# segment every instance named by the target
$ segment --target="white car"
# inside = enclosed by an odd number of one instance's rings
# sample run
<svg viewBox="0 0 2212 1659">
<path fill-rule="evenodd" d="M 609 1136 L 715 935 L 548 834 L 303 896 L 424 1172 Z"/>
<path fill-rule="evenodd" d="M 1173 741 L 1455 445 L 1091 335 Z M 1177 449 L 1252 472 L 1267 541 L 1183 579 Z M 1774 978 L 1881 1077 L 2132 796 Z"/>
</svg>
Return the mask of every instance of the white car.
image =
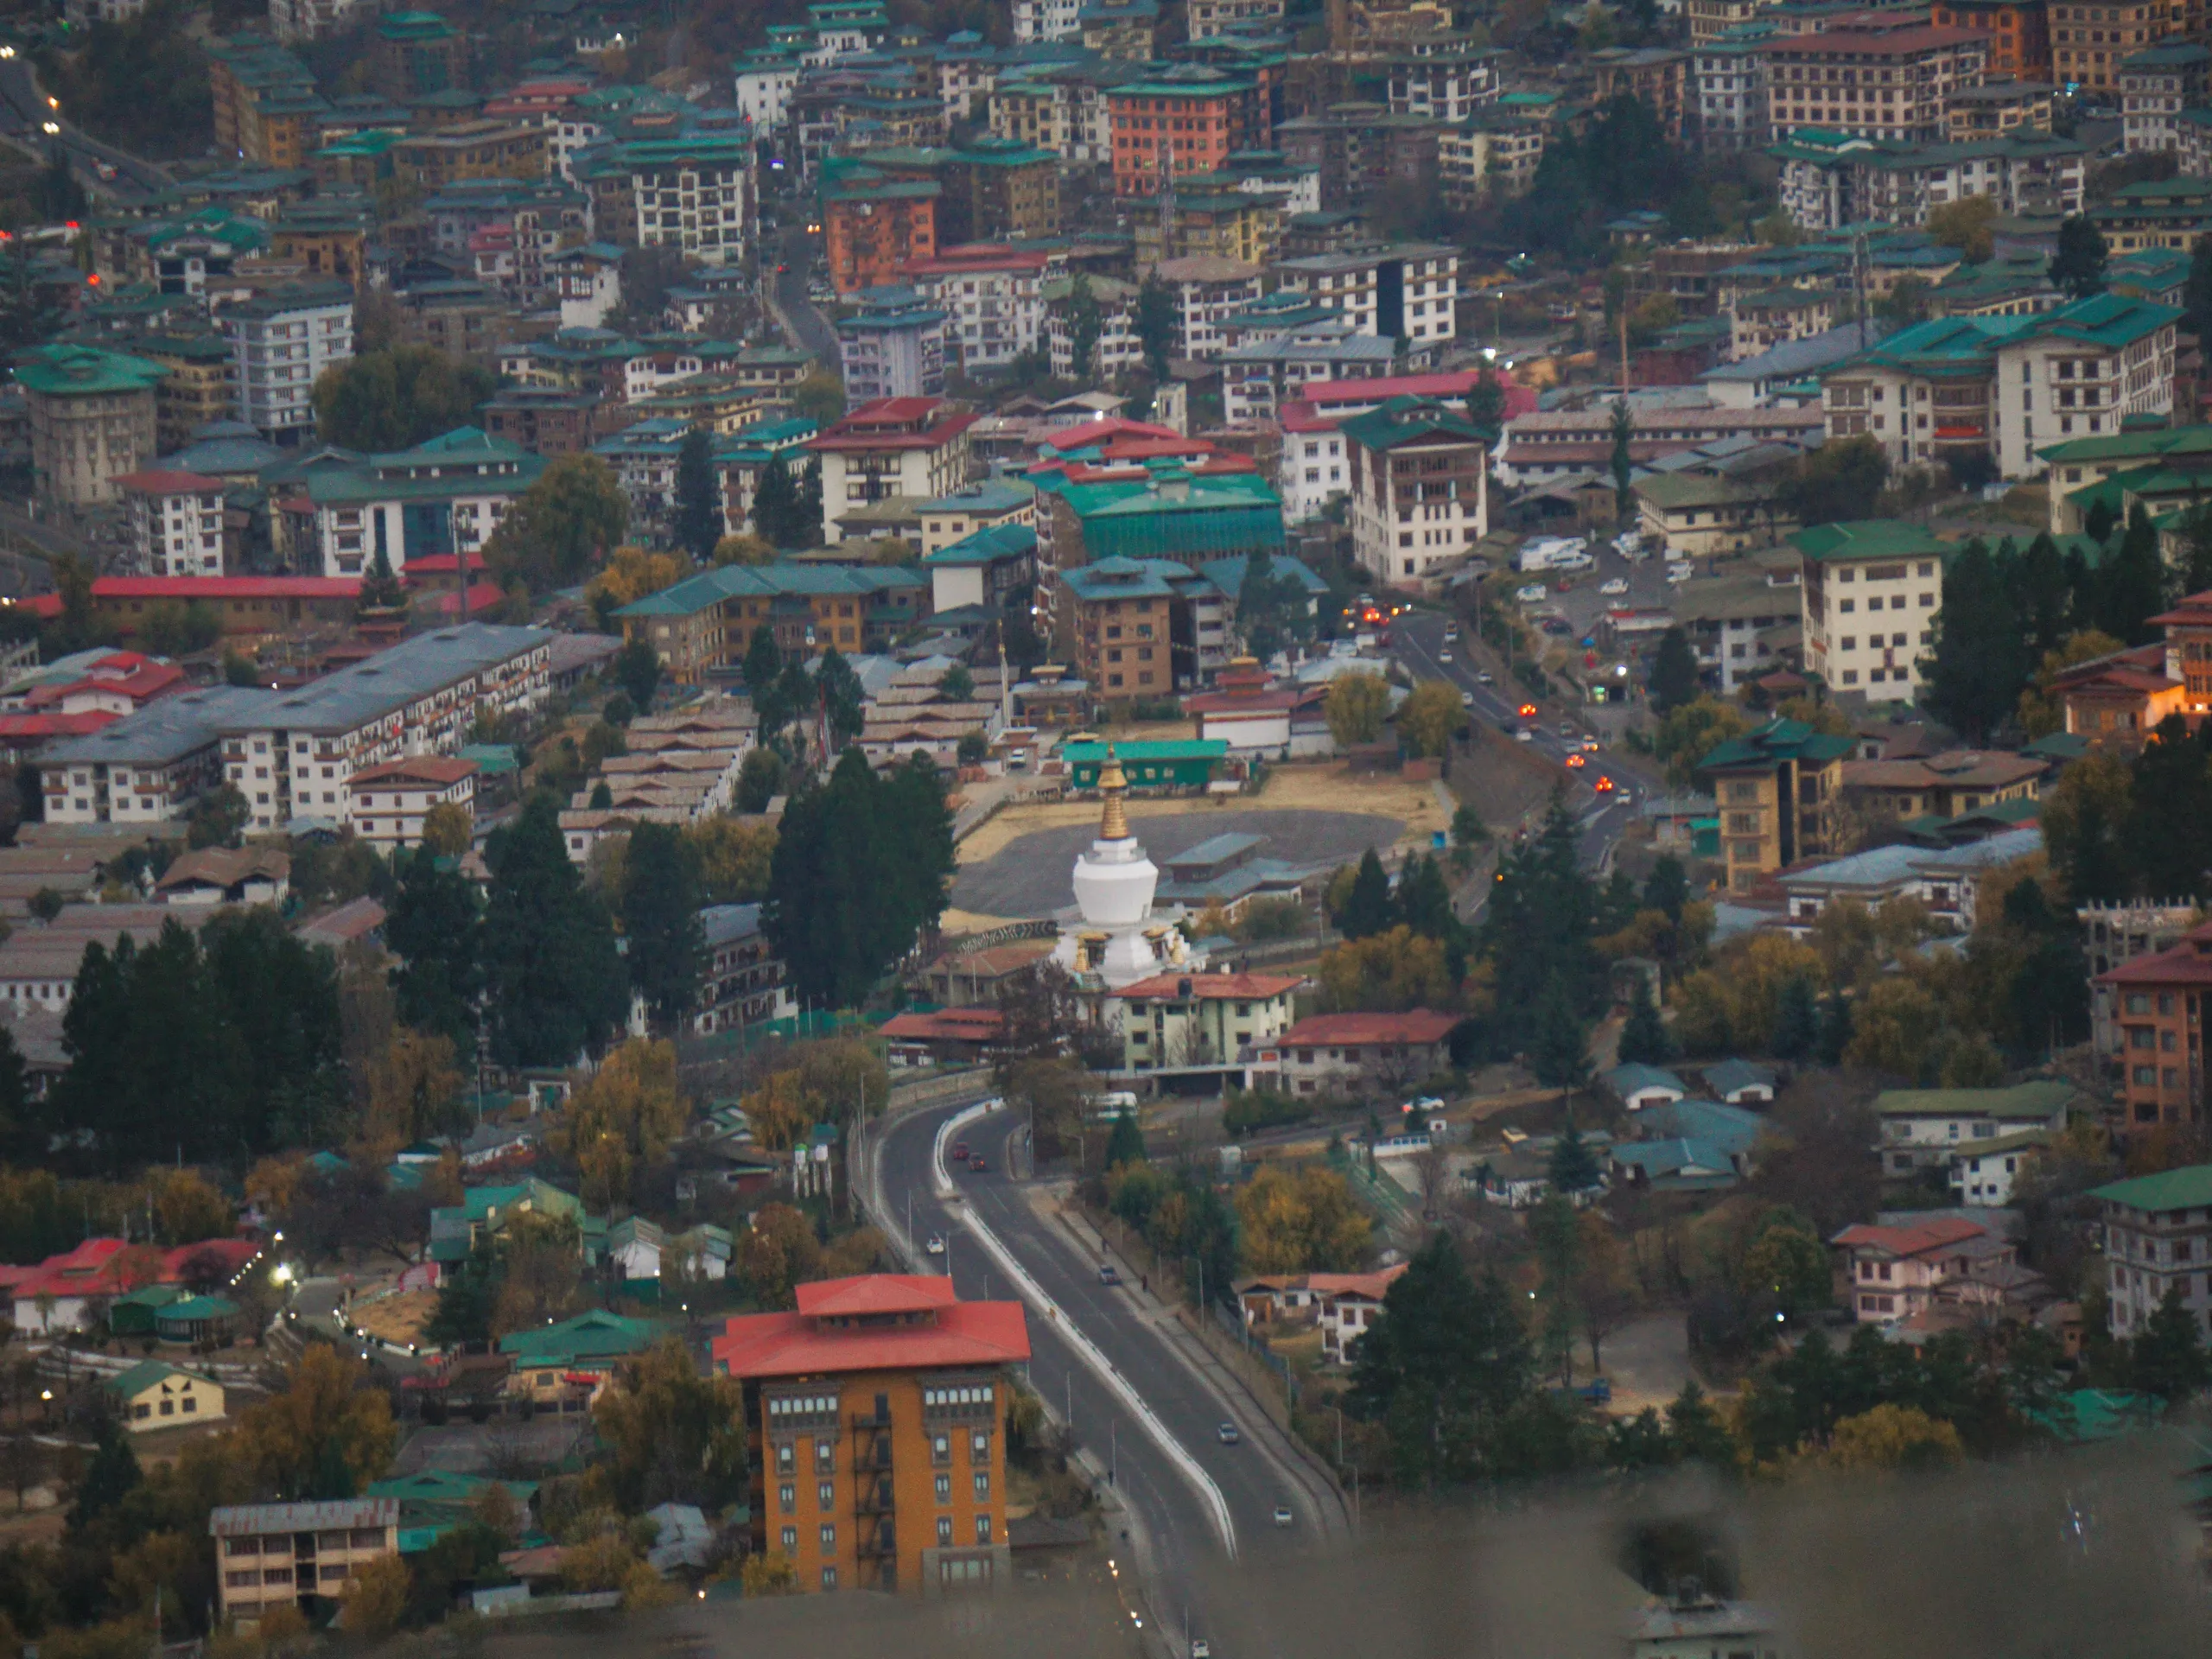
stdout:
<svg viewBox="0 0 2212 1659">
<path fill-rule="evenodd" d="M 1548 589 L 1542 584 L 1533 583 L 1523 586 L 1516 590 L 1515 597 L 1517 602 L 1525 604 L 1541 602 L 1548 598 Z"/>
<path fill-rule="evenodd" d="M 928 1254 L 933 1255 L 942 1255 L 945 1250 L 945 1243 L 942 1236 L 933 1234 L 926 1240 L 925 1249 Z"/>
<path fill-rule="evenodd" d="M 1515 741 L 1522 743 L 1532 743 L 1534 740 L 1534 734 L 1529 728 L 1522 728 L 1515 733 Z"/>
<path fill-rule="evenodd" d="M 1688 581 L 1694 574 L 1692 566 L 1687 563 L 1669 563 L 1666 571 L 1666 580 L 1670 584 L 1678 584 Z"/>
<path fill-rule="evenodd" d="M 1436 660 L 1440 664 L 1449 664 L 1454 660 L 1453 654 L 1449 648 L 1442 648 L 1438 652 Z"/>
<path fill-rule="evenodd" d="M 1601 594 L 1609 595 L 1625 594 L 1629 590 L 1629 584 L 1624 578 L 1614 578 L 1602 584 L 1599 590 Z"/>
</svg>

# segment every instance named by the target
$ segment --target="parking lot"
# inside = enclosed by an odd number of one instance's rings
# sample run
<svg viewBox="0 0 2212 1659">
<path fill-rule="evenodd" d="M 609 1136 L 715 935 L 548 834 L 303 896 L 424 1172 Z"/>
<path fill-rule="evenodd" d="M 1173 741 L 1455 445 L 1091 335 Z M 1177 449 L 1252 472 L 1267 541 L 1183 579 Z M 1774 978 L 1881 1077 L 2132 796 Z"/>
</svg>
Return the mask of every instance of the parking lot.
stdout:
<svg viewBox="0 0 2212 1659">
<path fill-rule="evenodd" d="M 1610 608 L 1665 609 L 1673 599 L 1665 560 L 1656 556 L 1632 562 L 1616 550 L 1609 538 L 1592 537 L 1588 550 L 1597 560 L 1593 569 L 1577 572 L 1542 571 L 1524 574 L 1516 571 L 1499 578 L 1496 585 L 1513 594 L 1533 583 L 1547 589 L 1543 599 L 1520 602 L 1523 613 L 1540 623 L 1547 614 L 1563 619 L 1576 640 L 1589 636 L 1598 620 Z M 1626 583 L 1625 591 L 1609 594 L 1602 590 L 1614 581 Z"/>
</svg>

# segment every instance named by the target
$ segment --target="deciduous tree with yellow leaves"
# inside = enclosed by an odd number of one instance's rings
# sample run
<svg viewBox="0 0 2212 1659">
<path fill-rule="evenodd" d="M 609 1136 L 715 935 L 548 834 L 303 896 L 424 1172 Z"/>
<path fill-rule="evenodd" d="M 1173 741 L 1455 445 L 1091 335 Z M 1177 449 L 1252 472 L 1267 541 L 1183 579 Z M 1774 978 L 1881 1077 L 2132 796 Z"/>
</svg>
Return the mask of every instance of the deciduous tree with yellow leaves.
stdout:
<svg viewBox="0 0 2212 1659">
<path fill-rule="evenodd" d="M 1332 1171 L 1310 1166 L 1294 1171 L 1268 1162 L 1237 1191 L 1235 1202 L 1246 1260 L 1254 1272 L 1354 1271 L 1365 1262 L 1372 1236 L 1372 1222 L 1352 1199 L 1343 1177 Z"/>
<path fill-rule="evenodd" d="M 616 1050 L 569 1101 L 560 1137 L 577 1165 L 585 1203 L 594 1211 L 628 1197 L 638 1173 L 660 1162 L 690 1120 L 690 1104 L 678 1088 L 674 1045 L 665 1040 L 632 1039 Z"/>
<path fill-rule="evenodd" d="M 1381 933 L 1341 944 L 1323 955 L 1319 969 L 1324 1000 L 1330 1011 L 1398 1012 L 1417 1008 L 1447 1009 L 1453 1004 L 1453 988 L 1447 968 L 1445 943 L 1414 933 L 1402 924 Z"/>
<path fill-rule="evenodd" d="M 366 1383 L 365 1367 L 322 1344 L 310 1344 L 292 1375 L 289 1388 L 244 1412 L 232 1435 L 235 1455 L 266 1487 L 287 1500 L 351 1497 L 386 1471 L 397 1440 L 386 1395 Z"/>
</svg>

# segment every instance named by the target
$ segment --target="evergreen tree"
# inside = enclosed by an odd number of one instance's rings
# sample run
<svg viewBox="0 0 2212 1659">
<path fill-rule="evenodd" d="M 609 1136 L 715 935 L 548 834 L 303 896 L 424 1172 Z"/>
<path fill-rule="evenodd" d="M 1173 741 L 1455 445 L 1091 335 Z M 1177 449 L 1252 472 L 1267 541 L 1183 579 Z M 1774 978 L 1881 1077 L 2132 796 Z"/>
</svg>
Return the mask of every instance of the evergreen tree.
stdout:
<svg viewBox="0 0 2212 1659">
<path fill-rule="evenodd" d="M 1539 1083 L 1569 1093 L 1586 1084 L 1589 1075 L 1586 1029 L 1570 988 L 1561 980 L 1554 979 L 1536 1007 L 1535 1029 L 1529 1048 L 1529 1065 Z"/>
<path fill-rule="evenodd" d="M 2048 265 L 2049 280 L 2072 301 L 2082 301 L 2104 291 L 2107 285 L 2108 253 L 2106 241 L 2092 219 L 2082 213 L 2064 217 L 2060 225 L 2056 253 Z"/>
<path fill-rule="evenodd" d="M 1156 275 L 1147 275 L 1139 290 L 1135 328 L 1154 382 L 1161 383 L 1167 379 L 1170 354 L 1174 345 L 1177 323 L 1175 296 Z"/>
<path fill-rule="evenodd" d="M 2084 518 L 2083 530 L 2089 539 L 2101 544 L 2107 542 L 2119 520 L 2116 511 L 2108 499 L 2101 497 L 2093 502 Z"/>
<path fill-rule="evenodd" d="M 753 520 L 754 532 L 779 550 L 810 547 L 814 540 L 810 529 L 804 524 L 800 505 L 798 486 L 782 453 L 773 454 L 763 469 L 753 497 Z"/>
<path fill-rule="evenodd" d="M 2139 645 L 2160 637 L 2160 631 L 2148 620 L 2164 608 L 2165 568 L 2159 549 L 2158 533 L 2140 500 L 2132 505 L 2119 550 L 2098 572 L 2099 626 L 2129 645 Z"/>
<path fill-rule="evenodd" d="M 1568 1195 L 1584 1192 L 1598 1185 L 1602 1176 L 1595 1157 L 1571 1120 L 1554 1141 L 1548 1171 L 1549 1184 L 1554 1192 Z"/>
<path fill-rule="evenodd" d="M 2040 662 L 2044 654 L 2058 647 L 2070 630 L 2069 609 L 2073 594 L 2066 566 L 2052 536 L 2046 531 L 2037 535 L 2010 572 L 2000 572 L 2014 595 L 2025 632 L 2029 662 Z"/>
<path fill-rule="evenodd" d="M 565 1065 L 601 1046 L 626 1020 L 628 999 L 623 969 L 607 914 L 569 858 L 559 831 L 556 802 L 543 794 L 532 797 L 515 822 L 493 833 L 486 850 L 493 877 L 483 927 L 484 958 L 494 1058 L 510 1066 Z"/>
<path fill-rule="evenodd" d="M 1095 353 L 1102 330 L 1102 315 L 1087 273 L 1078 272 L 1072 281 L 1068 299 L 1067 322 L 1071 349 L 1072 378 L 1078 383 L 1090 382 L 1096 375 Z"/>
<path fill-rule="evenodd" d="M 1942 608 L 1936 620 L 1934 656 L 1927 671 L 1927 701 L 1932 711 L 1976 744 L 1982 742 L 2013 713 L 2028 673 L 2020 618 L 1994 562 L 1980 538 L 1970 538 L 1943 570 Z"/>
<path fill-rule="evenodd" d="M 1109 1170 L 1128 1165 L 1145 1165 L 1148 1160 L 1136 1113 L 1132 1108 L 1118 1112 L 1114 1120 L 1106 1150 L 1105 1165 Z"/>
<path fill-rule="evenodd" d="M 1823 1001 L 1818 1036 L 1815 1050 L 1815 1057 L 1822 1065 L 1839 1066 L 1853 1034 L 1854 1023 L 1851 1001 L 1841 989 L 1834 989 Z"/>
<path fill-rule="evenodd" d="M 1703 1461 L 1720 1469 L 1732 1468 L 1735 1461 L 1735 1444 L 1726 1427 L 1694 1378 L 1687 1379 L 1675 1401 L 1666 1408 L 1667 1425 L 1675 1455 L 1684 1461 Z"/>
<path fill-rule="evenodd" d="M 1395 917 L 1420 936 L 1446 941 L 1457 939 L 1464 930 L 1452 910 L 1452 896 L 1440 861 L 1425 855 L 1414 854 L 1408 860 L 1395 887 Z"/>
<path fill-rule="evenodd" d="M 1618 1040 L 1618 1059 L 1624 1064 L 1664 1065 L 1674 1058 L 1678 1051 L 1671 1033 L 1667 1029 L 1643 981 L 1639 976 L 1634 1001 Z"/>
<path fill-rule="evenodd" d="M 80 1533 L 102 1514 L 119 1507 L 143 1480 L 130 1432 L 113 1418 L 104 1414 L 97 1420 L 95 1450 L 86 1464 L 69 1518 L 72 1530 Z"/>
<path fill-rule="evenodd" d="M 797 511 L 794 531 L 800 539 L 793 544 L 803 548 L 821 545 L 826 538 L 821 464 L 819 456 L 810 456 L 798 476 Z"/>
<path fill-rule="evenodd" d="M 1669 626 L 1662 636 L 1649 677 L 1649 695 L 1655 711 L 1662 714 L 1691 702 L 1700 696 L 1702 689 L 1694 653 L 1681 626 Z"/>
<path fill-rule="evenodd" d="M 764 623 L 755 627 L 741 664 L 742 677 L 759 721 L 760 742 L 768 743 L 789 715 L 779 702 L 778 695 L 785 664 L 770 625 Z"/>
<path fill-rule="evenodd" d="M 687 432 L 678 452 L 675 485 L 673 534 L 677 545 L 702 562 L 709 558 L 725 529 L 718 483 L 714 467 L 712 435 L 705 427 L 695 426 Z"/>
<path fill-rule="evenodd" d="M 2212 773 L 2202 740 L 2190 731 L 2183 716 L 2175 714 L 2164 720 L 2135 760 L 2131 778 L 2129 810 L 2120 838 L 2124 855 L 2140 891 L 2162 897 L 2193 896 L 2205 888 L 2207 858 L 2212 858 Z"/>
<path fill-rule="evenodd" d="M 2133 1387 L 2164 1399 L 2170 1408 L 2182 1406 L 2212 1379 L 2212 1360 L 2209 1360 L 2196 1317 L 2187 1305 L 2181 1286 L 2171 1286 L 2129 1350 L 2130 1380 Z"/>
<path fill-rule="evenodd" d="M 1539 1005 L 1555 984 L 1563 989 L 1572 1014 L 1580 1017 L 1596 1010 L 1604 992 L 1604 969 L 1592 944 L 1595 896 L 1578 857 L 1580 827 L 1567 808 L 1563 791 L 1555 791 L 1540 834 L 1504 855 L 1484 918 L 1482 943 L 1496 968 L 1496 1029 L 1517 1034 L 1516 1046 L 1540 1027 Z"/>
<path fill-rule="evenodd" d="M 1643 908 L 1662 911 L 1671 923 L 1678 923 L 1688 898 L 1687 875 L 1681 861 L 1671 855 L 1663 855 L 1656 861 L 1643 887 L 1641 901 Z"/>
<path fill-rule="evenodd" d="M 611 667 L 613 677 L 629 697 L 633 710 L 648 710 L 663 675 L 659 658 L 650 643 L 641 637 L 631 639 L 619 651 Z"/>
<path fill-rule="evenodd" d="M 1776 1021 L 1770 1045 L 1775 1056 L 1786 1060 L 1802 1060 L 1813 1053 L 1821 1039 L 1821 1012 L 1812 981 L 1800 975 L 1786 982 L 1777 1001 Z"/>
<path fill-rule="evenodd" d="M 372 565 L 363 579 L 357 597 L 357 614 L 372 611 L 404 612 L 409 600 L 403 583 L 392 569 L 385 547 L 379 541 Z"/>
<path fill-rule="evenodd" d="M 480 911 L 475 883 L 456 867 L 444 863 L 426 846 L 395 855 L 398 883 L 388 909 L 385 942 L 398 961 L 391 976 L 398 1020 L 413 1029 L 448 1036 L 460 1052 L 472 1052 L 475 1046 L 475 1004 L 482 987 Z"/>
<path fill-rule="evenodd" d="M 1614 482 L 1617 519 L 1624 524 L 1629 521 L 1635 508 L 1631 483 L 1634 465 L 1631 448 L 1634 429 L 1633 418 L 1624 397 L 1616 398 L 1612 406 L 1610 427 L 1611 446 L 1609 468 Z"/>
<path fill-rule="evenodd" d="M 825 649 L 817 666 L 816 675 L 830 728 L 833 747 L 840 748 L 857 740 L 864 726 L 864 690 L 849 661 L 833 647 Z"/>
<path fill-rule="evenodd" d="M 706 947 L 699 912 L 704 901 L 696 851 L 692 842 L 674 826 L 645 821 L 632 830 L 625 864 L 621 908 L 630 982 L 645 1001 L 653 1018 L 667 1026 L 677 1026 L 695 1006 Z"/>
<path fill-rule="evenodd" d="M 1370 846 L 1362 856 L 1350 893 L 1337 920 L 1340 933 L 1347 939 L 1361 939 L 1387 931 L 1397 919 L 1391 899 L 1390 883 L 1375 849 Z"/>
</svg>

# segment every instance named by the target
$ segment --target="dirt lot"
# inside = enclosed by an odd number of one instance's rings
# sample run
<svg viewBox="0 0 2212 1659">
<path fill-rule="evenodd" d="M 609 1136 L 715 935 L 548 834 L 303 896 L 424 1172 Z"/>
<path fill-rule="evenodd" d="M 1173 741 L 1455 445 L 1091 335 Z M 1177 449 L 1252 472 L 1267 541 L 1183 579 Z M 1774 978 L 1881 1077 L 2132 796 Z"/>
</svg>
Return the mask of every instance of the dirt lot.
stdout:
<svg viewBox="0 0 2212 1659">
<path fill-rule="evenodd" d="M 439 1293 L 430 1290 L 412 1290 L 358 1302 L 349 1310 L 354 1323 L 365 1332 L 399 1345 L 420 1342 L 424 1327 L 435 1312 Z"/>
</svg>

